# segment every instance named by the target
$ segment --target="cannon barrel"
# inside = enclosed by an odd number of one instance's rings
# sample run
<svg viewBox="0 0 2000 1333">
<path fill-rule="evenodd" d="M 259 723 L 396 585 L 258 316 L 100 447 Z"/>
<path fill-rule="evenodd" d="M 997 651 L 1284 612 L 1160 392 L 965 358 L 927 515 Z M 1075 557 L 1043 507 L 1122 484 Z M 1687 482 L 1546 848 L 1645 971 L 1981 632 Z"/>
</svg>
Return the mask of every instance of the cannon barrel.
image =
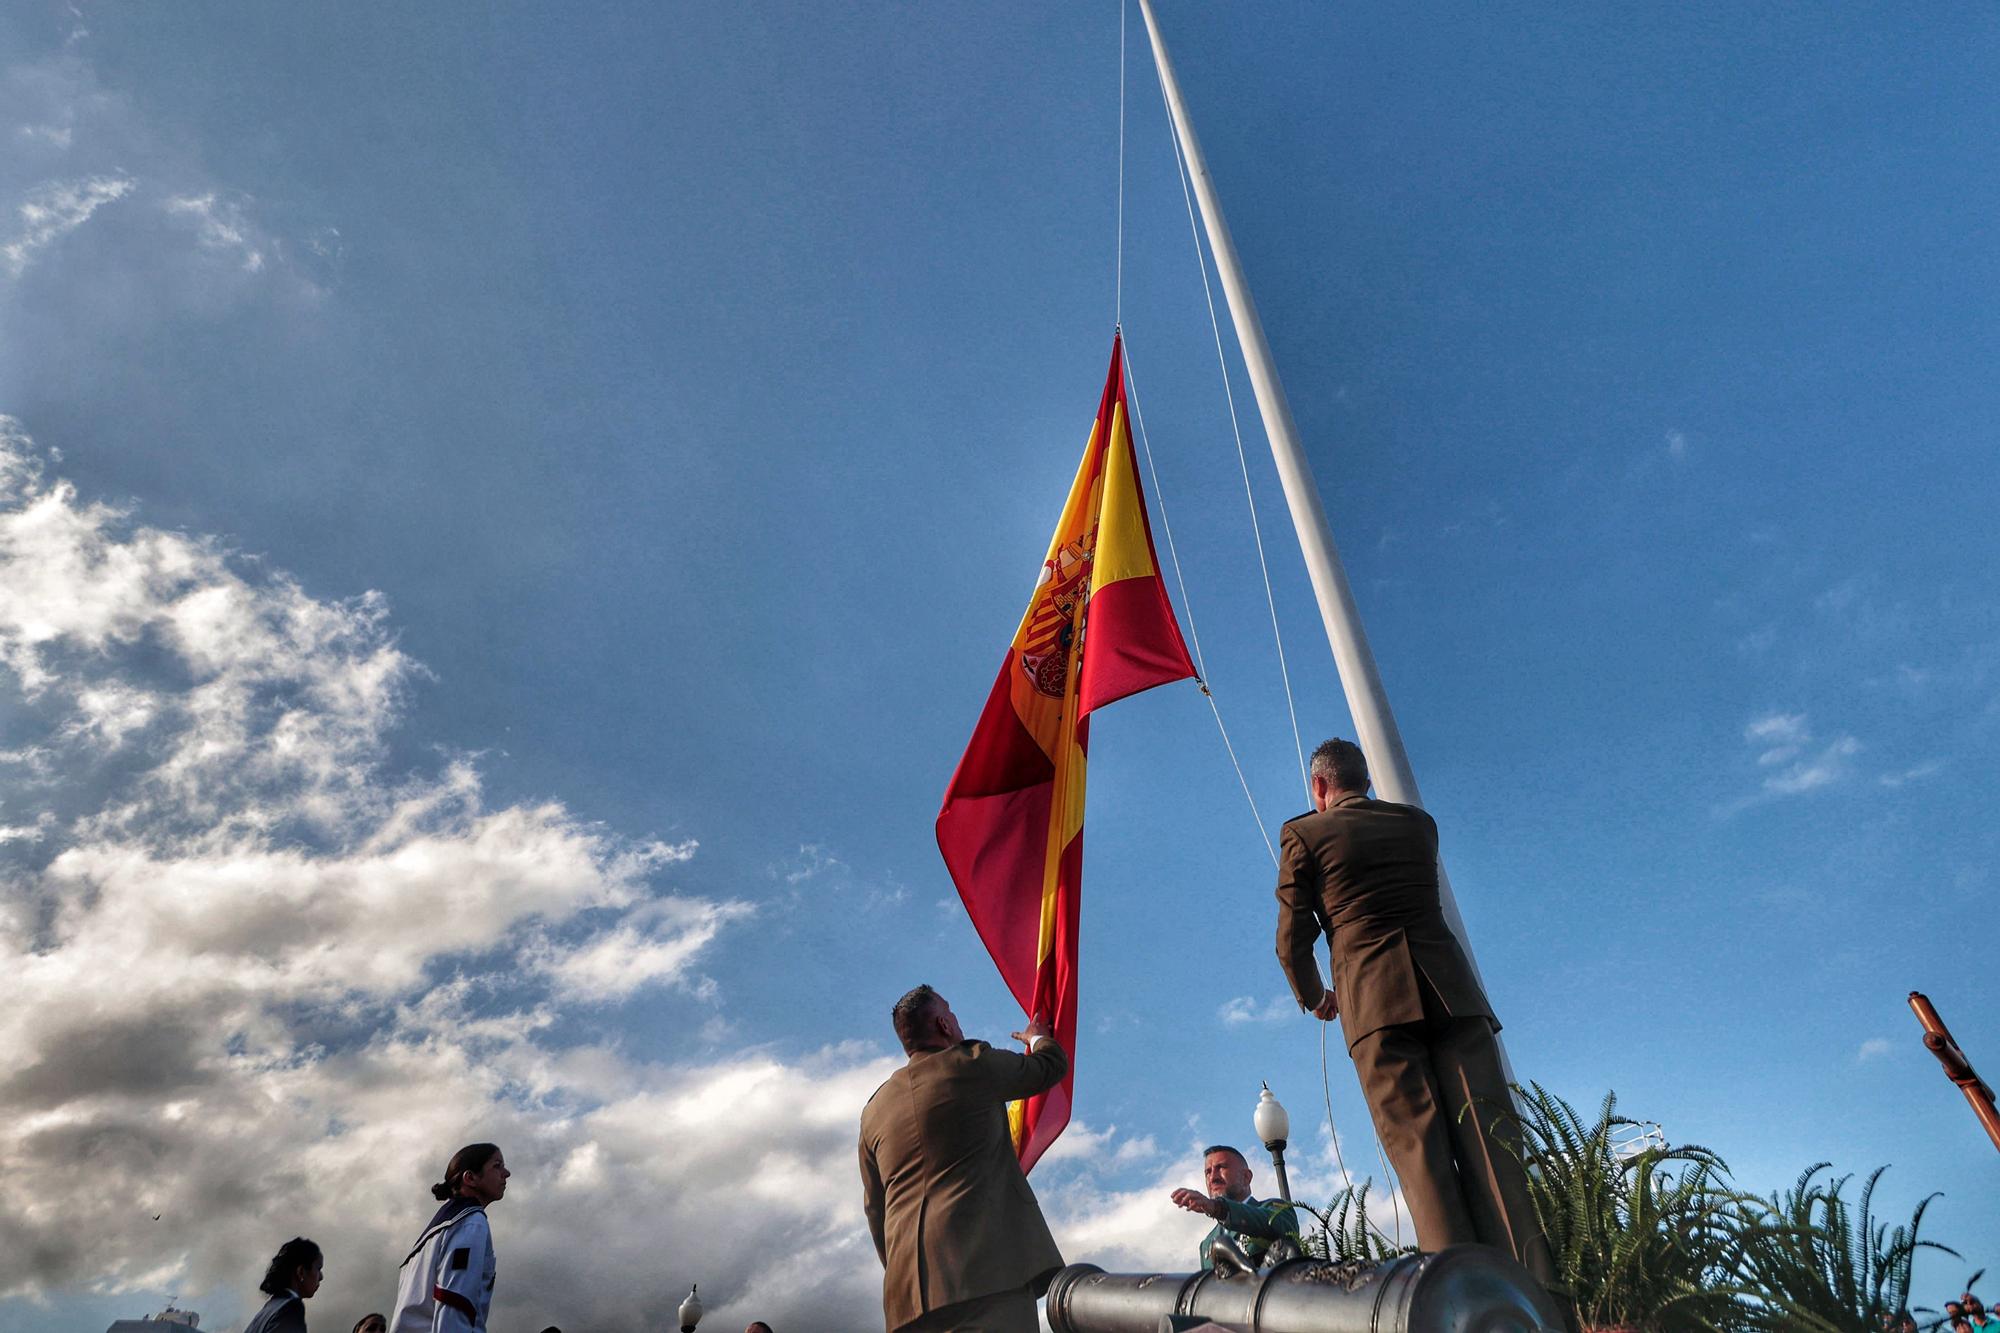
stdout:
<svg viewBox="0 0 2000 1333">
<path fill-rule="evenodd" d="M 1459 1245 L 1431 1255 L 1410 1255 L 1376 1265 L 1298 1259 L 1253 1276 L 1225 1277 L 1213 1271 L 1194 1274 L 1108 1274 L 1091 1264 L 1070 1265 L 1056 1276 L 1047 1292 L 1046 1315 L 1054 1333 L 1158 1333 L 1168 1316 L 1205 1320 L 1250 1333 L 1562 1333 L 1567 1324 L 1554 1302 L 1527 1271 L 1499 1251 L 1481 1245 Z"/>
</svg>

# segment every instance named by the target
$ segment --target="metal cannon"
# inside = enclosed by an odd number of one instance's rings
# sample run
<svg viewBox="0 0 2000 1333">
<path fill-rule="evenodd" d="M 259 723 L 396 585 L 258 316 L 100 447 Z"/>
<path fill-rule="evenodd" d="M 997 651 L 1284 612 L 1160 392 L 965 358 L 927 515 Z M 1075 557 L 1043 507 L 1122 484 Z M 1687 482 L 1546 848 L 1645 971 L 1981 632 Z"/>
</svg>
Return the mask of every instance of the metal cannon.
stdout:
<svg viewBox="0 0 2000 1333">
<path fill-rule="evenodd" d="M 1091 1264 L 1072 1265 L 1060 1271 L 1047 1291 L 1046 1316 L 1054 1333 L 1152 1333 L 1217 1325 L 1234 1333 L 1563 1333 L 1568 1324 L 1552 1299 L 1525 1269 L 1492 1247 L 1462 1244 L 1435 1254 L 1407 1256 L 1372 1266 L 1350 1261 L 1296 1259 L 1257 1274 L 1229 1276 L 1213 1271 L 1191 1274 L 1108 1274 Z"/>
</svg>

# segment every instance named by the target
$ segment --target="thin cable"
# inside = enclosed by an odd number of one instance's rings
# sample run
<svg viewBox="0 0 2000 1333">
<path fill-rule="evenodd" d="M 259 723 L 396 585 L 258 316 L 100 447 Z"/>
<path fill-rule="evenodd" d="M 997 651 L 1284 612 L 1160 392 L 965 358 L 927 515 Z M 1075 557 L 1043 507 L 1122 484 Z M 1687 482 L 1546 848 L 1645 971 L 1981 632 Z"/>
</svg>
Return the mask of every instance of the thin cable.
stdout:
<svg viewBox="0 0 2000 1333">
<path fill-rule="evenodd" d="M 1125 199 L 1126 89 L 1126 24 L 1127 0 L 1119 0 L 1120 13 L 1119 70 L 1119 124 L 1117 182 L 1116 269 L 1114 305 L 1114 325 L 1122 326 L 1123 221 Z"/>
<path fill-rule="evenodd" d="M 1322 1087 L 1330 1138 L 1341 1174 L 1344 1186 L 1351 1196 L 1353 1186 L 1340 1149 L 1339 1136 L 1335 1127 L 1331 1101 L 1326 1050 L 1327 1022 L 1319 1022 L 1319 1047 Z"/>
<path fill-rule="evenodd" d="M 1163 533 L 1166 537 L 1197 672 L 1197 683 L 1211 710 L 1260 834 L 1275 867 L 1277 855 L 1209 685 L 1202 649 L 1167 510 L 1150 447 L 1132 365 L 1130 345 L 1126 342 L 1124 364 L 1129 399 L 1151 482 L 1154 508 L 1159 514 Z"/>
<path fill-rule="evenodd" d="M 1320 1022 L 1319 1027 L 1319 1049 L 1322 1086 L 1329 1136 L 1349 1200 L 1353 1201 L 1353 1184 L 1342 1154 L 1332 1109 L 1326 1047 L 1328 1023 Z M 1396 1210 L 1395 1248 L 1401 1249 L 1401 1217 L 1393 1177 L 1389 1177 L 1388 1188 L 1393 1206 Z M 1370 1221 L 1366 1223 L 1385 1243 L 1390 1237 L 1376 1224 Z M 1361 1217 L 1365 1220 L 1365 1193 L 1359 1204 Z M 1386 1177 L 1389 1169 L 1384 1157 L 1383 1164 Z M 1378 1156 L 1382 1151 L 1378 1138 L 1377 1146 Z"/>
<path fill-rule="evenodd" d="M 1311 790 L 1272 586 L 1234 398 L 1200 231 L 1196 218 L 1182 144 L 1171 114 L 1171 104 L 1167 104 L 1169 129 L 1202 281 L 1244 488 L 1258 554 L 1293 736 L 1301 783 L 1310 799 Z M 1167 102 L 1164 82 L 1160 83 L 1163 103 Z"/>
<path fill-rule="evenodd" d="M 1395 1235 L 1397 1247 L 1401 1249 L 1402 1239 L 1402 1220 L 1396 1180 L 1387 1160 L 1385 1151 L 1378 1138 L 1376 1148 L 1385 1176 L 1385 1187 L 1388 1191 L 1394 1213 Z"/>
<path fill-rule="evenodd" d="M 1290 719 L 1301 780 L 1310 800 L 1310 785 L 1271 581 L 1237 412 L 1183 150 L 1162 79 L 1160 87 L 1201 278 L 1258 555 Z M 1209 686 L 1200 643 L 1143 420 L 1128 345 L 1124 348 L 1132 408 L 1181 597 L 1202 692 L 1208 700 L 1251 811 L 1275 866 L 1278 858 Z M 1328 1132 L 1344 1187 L 1352 1199 L 1352 1177 L 1345 1164 L 1332 1107 L 1326 1048 L 1326 1023 L 1319 1023 L 1320 1071 Z M 1121 1 L 1119 198 L 1119 299 L 1122 304 L 1122 271 L 1124 136 L 1124 29 L 1126 0 Z M 1401 1213 L 1394 1180 L 1383 1157 L 1383 1168 L 1396 1218 L 1395 1246 L 1401 1250 Z M 1384 1241 L 1390 1239 L 1376 1223 L 1366 1223 Z M 1365 1198 L 1360 1206 L 1365 1220 Z"/>
</svg>

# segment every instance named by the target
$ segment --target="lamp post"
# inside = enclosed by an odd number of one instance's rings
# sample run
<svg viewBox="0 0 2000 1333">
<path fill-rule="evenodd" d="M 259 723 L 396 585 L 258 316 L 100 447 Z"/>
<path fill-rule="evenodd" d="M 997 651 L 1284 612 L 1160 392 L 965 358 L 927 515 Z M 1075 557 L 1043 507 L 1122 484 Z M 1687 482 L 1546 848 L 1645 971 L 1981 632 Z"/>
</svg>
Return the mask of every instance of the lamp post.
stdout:
<svg viewBox="0 0 2000 1333">
<path fill-rule="evenodd" d="M 678 1310 L 679 1327 L 682 1333 L 693 1333 L 704 1311 L 703 1306 L 698 1296 L 698 1283 L 691 1287 L 689 1295 L 681 1304 Z"/>
<path fill-rule="evenodd" d="M 1288 1203 L 1292 1202 L 1284 1159 L 1284 1152 L 1289 1135 L 1289 1117 L 1285 1109 L 1275 1098 L 1265 1082 L 1253 1116 L 1255 1132 L 1272 1156 L 1280 1195 Z"/>
</svg>

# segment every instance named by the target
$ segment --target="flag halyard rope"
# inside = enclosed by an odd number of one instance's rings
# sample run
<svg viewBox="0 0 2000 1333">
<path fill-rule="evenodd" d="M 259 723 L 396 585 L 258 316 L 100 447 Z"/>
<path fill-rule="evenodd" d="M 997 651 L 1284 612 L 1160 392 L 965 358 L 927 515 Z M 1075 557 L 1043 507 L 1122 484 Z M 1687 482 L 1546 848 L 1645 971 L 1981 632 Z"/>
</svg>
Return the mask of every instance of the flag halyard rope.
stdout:
<svg viewBox="0 0 2000 1333">
<path fill-rule="evenodd" d="M 1302 784 L 1310 802 L 1311 788 L 1262 534 L 1208 270 L 1208 261 L 1196 216 L 1183 146 L 1162 79 L 1159 85 L 1202 284 L 1260 568 Z M 1274 865 L 1278 858 L 1211 691 L 1176 548 L 1167 519 L 1134 382 L 1131 388 L 1131 405 L 1140 436 L 1189 625 L 1190 638 L 1202 692 L 1209 701 L 1228 753 Z M 1342 1154 L 1332 1104 L 1326 1054 L 1326 1022 L 1319 1024 L 1320 1068 L 1328 1134 L 1344 1186 L 1352 1197 L 1353 1183 Z M 1122 313 L 1123 178 L 1124 168 L 1124 15 L 1126 0 L 1121 0 L 1119 204 L 1118 242 L 1119 292 Z M 1396 1182 L 1377 1135 L 1376 1147 L 1385 1173 L 1385 1185 L 1395 1212 L 1395 1245 L 1401 1249 L 1402 1225 Z M 1380 1239 L 1390 1240 L 1377 1223 L 1367 1223 Z M 1128 341 L 1126 371 L 1131 379 L 1130 349 Z"/>
<path fill-rule="evenodd" d="M 1310 787 L 1303 746 L 1261 530 L 1249 474 L 1241 430 L 1208 271 L 1208 263 L 1195 213 L 1183 148 L 1169 108 L 1169 132 L 1200 273 L 1221 377 L 1260 567 L 1288 711 L 1302 786 L 1310 800 Z M 1166 91 L 1163 83 L 1160 91 L 1166 105 Z"/>
<path fill-rule="evenodd" d="M 1119 0 L 1118 148 L 1117 171 L 1114 316 L 1114 328 L 1122 328 L 1122 299 L 1126 138 L 1126 66 L 1127 50 L 1126 23 L 1128 0 Z"/>
<path fill-rule="evenodd" d="M 1181 598 L 1181 606 L 1188 625 L 1190 645 L 1198 674 L 1197 683 L 1209 706 L 1259 832 L 1275 867 L 1277 863 L 1277 854 L 1219 710 L 1219 706 L 1209 684 L 1208 673 L 1171 526 L 1144 423 L 1140 398 L 1132 365 L 1130 344 L 1127 338 L 1124 348 L 1128 395 L 1152 487 L 1154 508 L 1158 511 Z"/>
<path fill-rule="evenodd" d="M 1353 1187 L 1351 1177 L 1345 1165 L 1333 1116 L 1327 1060 L 1327 1035 L 1328 1023 L 1319 1022 L 1319 1050 L 1323 1097 L 1330 1140 L 1343 1182 L 1351 1197 Z"/>
<path fill-rule="evenodd" d="M 1260 834 L 1275 867 L 1278 857 L 1209 683 L 1199 635 L 1146 430 L 1128 339 L 1124 347 L 1128 396 L 1152 488 L 1153 508 L 1158 512 L 1187 623 L 1189 643 L 1198 673 L 1197 683 L 1212 712 L 1227 753 Z M 1319 1023 L 1320 1069 L 1328 1133 L 1343 1184 L 1351 1195 L 1353 1188 L 1351 1175 L 1345 1164 L 1332 1107 L 1326 1052 L 1327 1023 Z M 1401 1213 L 1393 1174 L 1383 1158 L 1386 1186 L 1395 1212 L 1395 1245 L 1401 1249 Z M 1390 1237 L 1371 1221 L 1370 1225 L 1385 1242 Z"/>
<path fill-rule="evenodd" d="M 1276 852 L 1208 681 L 1208 675 L 1193 612 L 1144 423 L 1131 357 L 1129 339 L 1124 339 L 1124 366 L 1130 405 L 1145 457 L 1154 501 L 1168 545 L 1197 672 L 1197 683 L 1211 711 L 1260 835 L 1275 866 L 1277 862 Z M 1119 0 L 1119 47 L 1117 191 L 1116 197 L 1114 327 L 1122 337 L 1122 292 L 1125 188 L 1127 16 L 1130 0 Z"/>
</svg>

